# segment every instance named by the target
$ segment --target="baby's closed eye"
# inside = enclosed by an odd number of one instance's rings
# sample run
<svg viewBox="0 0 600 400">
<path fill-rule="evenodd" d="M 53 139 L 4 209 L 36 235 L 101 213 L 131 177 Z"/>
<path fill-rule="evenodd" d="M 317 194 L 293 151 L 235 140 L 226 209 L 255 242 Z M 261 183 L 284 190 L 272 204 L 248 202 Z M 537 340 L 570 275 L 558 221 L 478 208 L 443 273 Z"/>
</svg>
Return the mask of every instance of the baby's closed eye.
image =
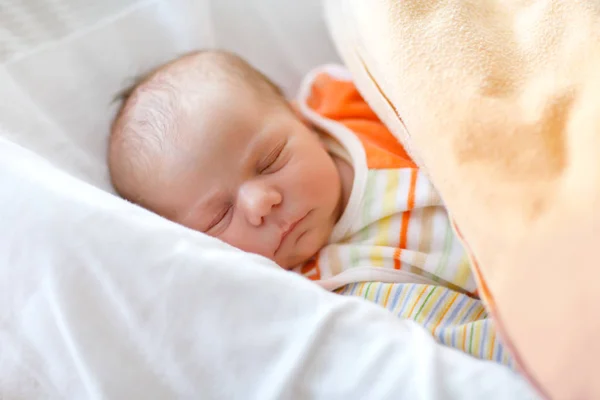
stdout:
<svg viewBox="0 0 600 400">
<path fill-rule="evenodd" d="M 224 229 L 227 225 L 227 221 L 230 217 L 233 211 L 233 205 L 226 205 L 225 207 L 221 208 L 212 220 L 204 231 L 206 233 L 213 234 L 217 234 Z"/>
<path fill-rule="evenodd" d="M 283 155 L 287 142 L 288 141 L 283 141 L 274 147 L 263 160 L 259 165 L 258 172 L 261 174 L 266 174 L 276 172 L 282 165 L 285 161 Z"/>
</svg>

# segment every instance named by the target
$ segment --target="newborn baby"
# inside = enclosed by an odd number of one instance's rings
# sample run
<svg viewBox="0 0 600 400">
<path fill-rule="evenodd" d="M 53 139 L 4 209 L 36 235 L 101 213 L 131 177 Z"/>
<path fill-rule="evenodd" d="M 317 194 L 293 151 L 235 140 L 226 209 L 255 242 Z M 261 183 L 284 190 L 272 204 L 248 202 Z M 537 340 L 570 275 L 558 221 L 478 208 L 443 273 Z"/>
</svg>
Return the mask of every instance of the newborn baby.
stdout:
<svg viewBox="0 0 600 400">
<path fill-rule="evenodd" d="M 109 167 L 114 187 L 121 196 L 180 224 L 215 237 L 243 250 L 268 257 L 285 269 L 294 269 L 331 290 L 349 283 L 369 280 L 442 284 L 453 289 L 471 293 L 475 288 L 466 254 L 455 236 L 439 197 L 400 145 L 359 95 L 344 69 L 332 65 L 308 74 L 295 107 L 270 80 L 238 56 L 224 51 L 200 51 L 183 56 L 153 71 L 124 93 L 122 106 L 112 125 L 109 150 Z"/>
<path fill-rule="evenodd" d="M 238 56 L 222 51 L 202 51 L 188 54 L 156 69 L 123 93 L 123 102 L 112 126 L 109 149 L 109 169 L 114 187 L 122 197 L 180 224 L 218 238 L 238 248 L 270 258 L 285 269 L 291 269 L 326 288 L 343 294 L 360 296 L 384 306 L 397 315 L 417 321 L 430 330 L 439 341 L 483 358 L 509 363 L 479 300 L 473 298 L 476 288 L 466 253 L 454 232 L 439 196 L 399 143 L 360 96 L 344 67 L 324 66 L 307 75 L 294 106 L 270 80 Z"/>
<path fill-rule="evenodd" d="M 284 268 L 288 269 L 306 262 L 327 243 L 334 225 L 339 219 L 348 200 L 353 178 L 352 168 L 343 160 L 329 153 L 316 131 L 302 120 L 277 87 L 263 75 L 236 55 L 219 51 L 203 51 L 186 55 L 152 72 L 125 93 L 124 102 L 112 126 L 109 151 L 109 168 L 114 187 L 122 197 L 192 229 L 207 233 L 243 250 L 268 257 Z"/>
</svg>

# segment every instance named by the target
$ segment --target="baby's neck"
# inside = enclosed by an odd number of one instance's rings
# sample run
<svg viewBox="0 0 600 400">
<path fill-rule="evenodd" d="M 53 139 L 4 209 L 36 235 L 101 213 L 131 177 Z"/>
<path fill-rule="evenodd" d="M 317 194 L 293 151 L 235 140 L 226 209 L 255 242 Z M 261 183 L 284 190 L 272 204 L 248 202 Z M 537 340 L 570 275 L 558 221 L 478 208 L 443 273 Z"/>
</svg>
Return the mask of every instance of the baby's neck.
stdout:
<svg viewBox="0 0 600 400">
<path fill-rule="evenodd" d="M 347 162 L 341 158 L 335 155 L 330 154 L 337 168 L 340 177 L 341 185 L 341 190 L 340 203 L 338 207 L 337 220 L 341 217 L 348 203 L 350 196 L 353 184 L 354 178 L 354 171 L 352 166 Z"/>
</svg>

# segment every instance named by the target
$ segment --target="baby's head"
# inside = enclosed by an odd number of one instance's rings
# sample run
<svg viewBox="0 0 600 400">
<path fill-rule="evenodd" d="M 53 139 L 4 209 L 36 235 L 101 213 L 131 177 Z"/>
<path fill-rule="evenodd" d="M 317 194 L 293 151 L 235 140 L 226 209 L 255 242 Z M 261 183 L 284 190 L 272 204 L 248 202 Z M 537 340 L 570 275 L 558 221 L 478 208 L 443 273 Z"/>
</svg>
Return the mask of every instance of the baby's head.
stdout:
<svg viewBox="0 0 600 400">
<path fill-rule="evenodd" d="M 109 148 L 109 165 L 112 182 L 118 193 L 128 200 L 192 229 L 207 233 L 243 250 L 266 256 L 287 269 L 306 261 L 325 245 L 333 227 L 342 212 L 342 194 L 340 176 L 335 163 L 313 130 L 299 118 L 277 87 L 263 75 L 236 55 L 220 51 L 202 51 L 183 56 L 157 69 L 142 79 L 123 95 L 123 103 L 112 125 Z"/>
</svg>

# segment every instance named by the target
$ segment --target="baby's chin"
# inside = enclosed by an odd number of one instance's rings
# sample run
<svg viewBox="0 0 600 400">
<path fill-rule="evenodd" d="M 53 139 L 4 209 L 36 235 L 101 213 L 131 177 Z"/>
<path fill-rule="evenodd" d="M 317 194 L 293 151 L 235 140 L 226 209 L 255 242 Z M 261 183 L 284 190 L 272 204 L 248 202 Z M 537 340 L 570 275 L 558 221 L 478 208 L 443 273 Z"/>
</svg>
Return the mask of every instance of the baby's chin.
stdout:
<svg viewBox="0 0 600 400">
<path fill-rule="evenodd" d="M 287 255 L 284 260 L 275 260 L 283 269 L 292 270 L 302 266 L 313 259 L 322 248 L 326 246 L 329 235 L 319 235 L 319 237 L 315 237 L 316 235 L 312 237 L 305 237 L 305 242 L 296 248 L 294 254 Z"/>
<path fill-rule="evenodd" d="M 307 255 L 295 254 L 287 256 L 284 260 L 274 260 L 280 267 L 286 270 L 292 270 L 303 265 L 307 262 L 312 259 L 316 252 L 314 254 L 309 256 Z"/>
</svg>

